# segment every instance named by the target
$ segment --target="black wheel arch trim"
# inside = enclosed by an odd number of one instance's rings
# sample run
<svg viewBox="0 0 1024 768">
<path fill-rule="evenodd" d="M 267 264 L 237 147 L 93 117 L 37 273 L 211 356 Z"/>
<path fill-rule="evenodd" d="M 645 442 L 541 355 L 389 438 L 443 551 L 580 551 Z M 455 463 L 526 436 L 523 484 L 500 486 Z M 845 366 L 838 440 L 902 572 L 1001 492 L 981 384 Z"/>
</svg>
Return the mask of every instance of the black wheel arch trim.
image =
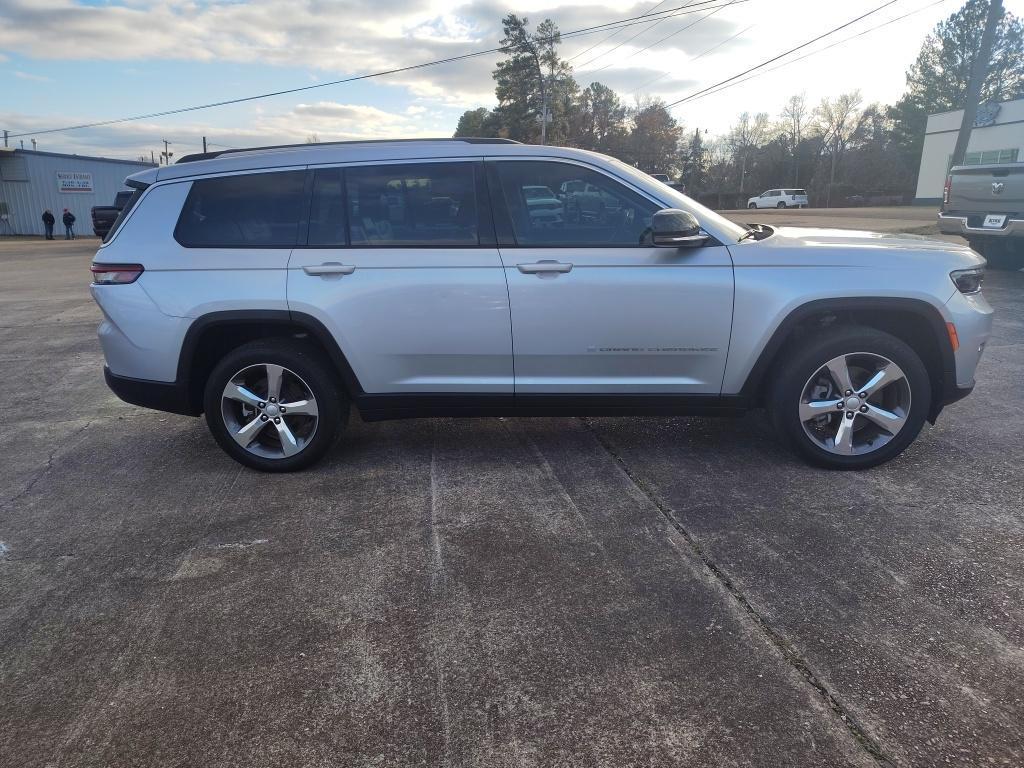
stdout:
<svg viewBox="0 0 1024 768">
<path fill-rule="evenodd" d="M 794 329 L 809 318 L 823 313 L 874 310 L 910 312 L 924 319 L 932 330 L 940 353 L 942 366 L 941 381 L 933 383 L 933 388 L 940 396 L 933 399 L 929 418 L 933 423 L 943 406 L 963 397 L 962 391 L 956 387 L 956 368 L 954 354 L 944 319 L 937 308 L 924 300 L 898 297 L 846 297 L 814 300 L 796 307 L 784 318 L 762 350 L 747 376 L 740 394 L 751 400 L 755 398 L 765 376 Z"/>
<path fill-rule="evenodd" d="M 309 314 L 285 310 L 226 310 L 205 314 L 195 319 L 186 332 L 179 355 L 175 385 L 181 387 L 193 399 L 195 394 L 192 390 L 192 376 L 196 352 L 205 333 L 215 327 L 233 325 L 285 324 L 297 328 L 313 337 L 326 351 L 340 378 L 347 395 L 354 399 L 362 395 L 363 390 L 355 373 L 333 336 L 319 320 Z"/>
</svg>

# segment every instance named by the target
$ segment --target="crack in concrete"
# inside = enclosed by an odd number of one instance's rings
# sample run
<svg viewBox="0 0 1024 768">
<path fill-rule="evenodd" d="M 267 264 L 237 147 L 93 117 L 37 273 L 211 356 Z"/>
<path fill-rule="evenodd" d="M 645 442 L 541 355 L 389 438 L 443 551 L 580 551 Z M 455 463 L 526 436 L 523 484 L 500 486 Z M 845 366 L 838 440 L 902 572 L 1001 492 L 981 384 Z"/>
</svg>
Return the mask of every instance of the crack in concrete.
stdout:
<svg viewBox="0 0 1024 768">
<path fill-rule="evenodd" d="M 719 566 L 677 517 L 670 507 L 659 500 L 656 495 L 639 476 L 634 473 L 614 448 L 597 430 L 587 418 L 580 417 L 583 426 L 613 459 L 627 478 L 655 507 L 666 520 L 682 537 L 711 574 L 734 600 L 765 637 L 777 650 L 788 664 L 810 685 L 861 747 L 883 768 L 895 768 L 896 762 L 885 754 L 880 745 L 872 738 L 849 710 L 834 695 L 792 644 L 762 616 L 740 589 L 736 586 L 723 568 Z"/>
<path fill-rule="evenodd" d="M 4 502 L 0 508 L 5 511 L 13 506 L 19 501 L 30 493 L 35 486 L 52 470 L 54 461 L 57 455 L 61 450 L 69 447 L 68 443 L 80 435 L 97 421 L 96 419 L 90 419 L 85 425 L 74 431 L 70 437 L 59 446 L 50 451 L 42 469 L 35 477 L 31 479 L 23 489 L 8 500 Z"/>
</svg>

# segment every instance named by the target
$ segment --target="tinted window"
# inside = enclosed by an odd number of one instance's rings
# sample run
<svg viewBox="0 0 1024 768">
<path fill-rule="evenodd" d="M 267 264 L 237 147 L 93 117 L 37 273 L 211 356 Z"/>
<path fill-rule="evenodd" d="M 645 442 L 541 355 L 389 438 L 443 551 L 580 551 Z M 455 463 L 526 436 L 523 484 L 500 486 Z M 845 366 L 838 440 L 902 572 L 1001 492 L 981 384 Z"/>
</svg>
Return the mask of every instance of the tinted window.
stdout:
<svg viewBox="0 0 1024 768">
<path fill-rule="evenodd" d="M 290 247 L 295 245 L 304 197 L 305 171 L 230 176 L 194 181 L 176 228 L 175 237 L 183 245 L 190 247 Z"/>
<path fill-rule="evenodd" d="M 326 246 L 342 246 L 346 244 L 346 222 L 341 169 L 327 169 L 315 171 L 310 212 L 308 241 L 309 245 Z"/>
<path fill-rule="evenodd" d="M 541 246 L 545 245 L 632 246 L 649 244 L 651 216 L 659 207 L 605 175 L 579 166 L 556 162 L 507 161 L 498 163 L 502 191 L 509 211 L 516 240 L 519 245 Z"/>
<path fill-rule="evenodd" d="M 346 170 L 346 184 L 351 242 L 352 246 L 477 245 L 478 239 L 474 168 L 471 163 L 426 163 L 411 165 L 394 165 L 350 168 Z"/>
<path fill-rule="evenodd" d="M 119 229 L 142 195 L 144 190 L 136 190 L 128 194 L 129 196 L 112 225 L 110 229 L 104 237 L 103 242 L 105 243 L 110 241 Z M 123 193 L 118 193 L 116 199 L 120 199 Z"/>
</svg>

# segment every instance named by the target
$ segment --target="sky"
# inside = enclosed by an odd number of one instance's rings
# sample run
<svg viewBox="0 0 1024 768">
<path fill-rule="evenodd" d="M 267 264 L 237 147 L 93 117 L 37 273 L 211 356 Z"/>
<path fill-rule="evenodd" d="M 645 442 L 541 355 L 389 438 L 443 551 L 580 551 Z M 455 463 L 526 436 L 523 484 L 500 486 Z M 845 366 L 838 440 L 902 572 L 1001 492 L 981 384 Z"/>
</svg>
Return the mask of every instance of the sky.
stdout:
<svg viewBox="0 0 1024 768">
<path fill-rule="evenodd" d="M 134 158 L 162 150 L 166 138 L 175 157 L 201 150 L 203 135 L 212 149 L 301 142 L 314 134 L 321 140 L 450 136 L 463 110 L 494 105 L 492 72 L 498 53 L 396 74 L 171 116 L 54 133 L 35 132 L 301 87 L 495 47 L 501 36 L 501 17 L 511 10 L 535 23 L 551 17 L 565 33 L 648 13 L 692 5 L 690 12 L 625 28 L 569 37 L 560 46 L 582 86 L 597 80 L 615 89 L 626 104 L 649 96 L 670 102 L 687 97 L 882 5 L 888 0 L 683 0 L 596 3 L 589 0 L 523 0 L 511 7 L 494 0 L 181 0 L 0 0 L 0 128 L 22 136 L 28 149 L 34 136 L 40 150 Z M 775 118 L 790 95 L 804 93 L 809 103 L 858 88 L 865 102 L 892 103 L 904 90 L 906 73 L 928 31 L 962 5 L 962 0 L 896 0 L 882 10 L 769 67 L 773 71 L 672 108 L 672 114 L 688 129 L 723 134 L 741 111 L 764 112 Z M 909 17 L 829 48 L 823 48 L 911 12 Z M 1024 17 L 1024 0 L 1003 0 L 1006 10 Z M 780 64 L 822 50 L 785 66 Z"/>
</svg>

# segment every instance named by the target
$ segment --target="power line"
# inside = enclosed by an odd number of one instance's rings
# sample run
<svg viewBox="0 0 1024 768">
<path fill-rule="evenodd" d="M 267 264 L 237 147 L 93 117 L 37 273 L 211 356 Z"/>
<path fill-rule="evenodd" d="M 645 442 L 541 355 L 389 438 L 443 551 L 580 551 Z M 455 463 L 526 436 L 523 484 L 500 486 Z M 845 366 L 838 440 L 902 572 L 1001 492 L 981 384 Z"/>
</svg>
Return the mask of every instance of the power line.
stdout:
<svg viewBox="0 0 1024 768">
<path fill-rule="evenodd" d="M 757 72 L 735 82 L 729 83 L 702 95 L 689 100 L 694 101 L 713 95 L 732 87 L 785 67 L 853 40 L 874 31 L 946 2 L 950 0 L 936 0 L 936 1 L 880 24 L 818 49 L 765 70 Z"/>
<path fill-rule="evenodd" d="M 705 15 L 662 38 L 636 51 L 618 62 L 620 64 L 649 49 L 693 27 L 722 10 L 734 4 L 737 0 L 732 0 L 725 5 L 715 8 Z M 603 67 L 594 71 L 601 71 L 612 65 L 608 64 Z"/>
<path fill-rule="evenodd" d="M 622 29 L 617 29 L 609 35 L 585 49 L 579 52 L 565 61 L 570 62 L 583 55 L 606 42 L 617 35 Z M 648 15 L 665 2 L 667 0 L 661 0 L 649 9 L 644 15 Z"/>
<path fill-rule="evenodd" d="M 710 91 L 740 78 L 747 74 L 764 67 L 816 42 L 858 22 L 894 4 L 900 0 L 888 0 L 885 3 L 812 39 L 794 47 L 769 59 L 721 81 L 668 104 L 665 107 L 672 107 L 694 99 Z"/>
<path fill-rule="evenodd" d="M 688 64 L 699 59 L 730 42 L 753 28 L 757 24 L 752 24 L 706 50 L 683 63 Z M 672 71 L 666 71 L 654 78 L 636 87 L 633 92 L 636 93 L 649 85 L 669 75 Z M 947 0 L 940 0 L 944 2 Z"/>
<path fill-rule="evenodd" d="M 350 83 L 454 62 L 509 50 L 505 45 L 422 63 L 344 78 L 332 81 L 203 104 L 154 112 L 146 114 L 49 129 L 10 134 L 9 138 L 15 138 L 70 131 L 167 116 L 242 103 L 278 96 L 303 92 L 326 87 Z M 719 0 L 702 0 L 694 4 L 692 0 L 684 5 L 576 30 L 561 34 L 561 38 L 580 36 L 614 28 L 624 28 L 638 24 L 645 24 L 663 19 L 703 11 Z M 745 3 L 750 0 L 738 0 Z"/>
<path fill-rule="evenodd" d="M 582 69 L 595 61 L 611 53 L 645 33 L 656 27 L 669 17 L 663 17 L 649 27 L 641 30 L 629 38 L 612 47 L 607 51 L 598 54 L 580 65 L 578 69 Z M 684 8 L 692 4 L 692 0 L 690 0 Z"/>
</svg>

